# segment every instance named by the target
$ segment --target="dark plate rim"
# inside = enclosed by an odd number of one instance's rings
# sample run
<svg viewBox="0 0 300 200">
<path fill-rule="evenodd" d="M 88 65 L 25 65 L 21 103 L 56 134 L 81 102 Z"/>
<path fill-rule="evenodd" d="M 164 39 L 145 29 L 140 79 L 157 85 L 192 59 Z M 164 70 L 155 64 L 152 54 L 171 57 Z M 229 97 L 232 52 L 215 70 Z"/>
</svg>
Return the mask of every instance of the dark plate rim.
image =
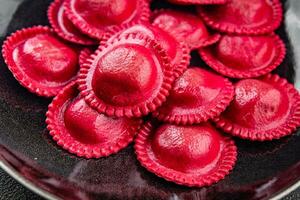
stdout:
<svg viewBox="0 0 300 200">
<path fill-rule="evenodd" d="M 16 167 L 21 165 L 21 166 L 26 168 L 26 171 L 29 170 L 35 171 L 34 167 L 30 166 L 25 162 L 24 162 L 11 152 L 2 145 L 0 143 L 0 168 L 21 184 L 33 192 L 48 200 L 74 199 L 74 200 L 79 198 L 75 196 L 70 197 L 70 196 L 66 197 L 62 194 L 68 189 L 56 187 L 52 184 L 47 184 L 41 179 L 48 177 L 53 179 L 59 182 L 60 181 L 65 182 L 69 185 L 73 184 L 65 180 L 60 180 L 55 177 L 52 177 L 40 171 L 36 172 L 32 172 L 30 179 L 20 172 L 20 168 Z M 269 199 L 272 200 L 279 200 L 286 196 L 295 190 L 300 187 L 300 177 L 297 177 L 295 181 L 288 186 L 281 189 L 277 192 L 272 195 Z M 300 162 L 297 164 L 295 164 L 300 166 Z M 74 189 L 68 188 L 73 191 Z M 71 194 L 75 194 L 72 191 Z M 17 162 L 18 164 L 14 163 Z M 289 171 L 289 169 L 286 170 Z"/>
<path fill-rule="evenodd" d="M 19 183 L 24 186 L 28 189 L 42 197 L 51 200 L 56 200 L 61 199 L 56 196 L 41 188 L 40 188 L 33 183 L 31 182 L 14 169 L 8 164 L 5 161 L 1 160 L 0 161 L 0 168 L 5 171 L 5 172 Z"/>
</svg>

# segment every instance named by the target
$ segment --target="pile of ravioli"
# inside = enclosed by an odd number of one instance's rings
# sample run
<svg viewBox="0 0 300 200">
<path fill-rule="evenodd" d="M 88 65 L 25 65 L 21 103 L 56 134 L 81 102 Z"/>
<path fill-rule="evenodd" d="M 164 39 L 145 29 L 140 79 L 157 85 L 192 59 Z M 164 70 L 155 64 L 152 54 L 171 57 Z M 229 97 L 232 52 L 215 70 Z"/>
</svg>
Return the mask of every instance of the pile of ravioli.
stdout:
<svg viewBox="0 0 300 200">
<path fill-rule="evenodd" d="M 231 136 L 254 141 L 268 141 L 281 138 L 293 133 L 300 124 L 300 96 L 297 90 L 286 80 L 271 72 L 281 64 L 285 56 L 286 51 L 284 43 L 274 31 L 279 27 L 282 21 L 282 6 L 279 0 L 169 0 L 169 4 L 177 4 L 176 8 L 186 7 L 182 10 L 172 9 L 150 10 L 151 1 L 147 0 L 55 0 L 48 9 L 48 16 L 51 27 L 41 26 L 25 28 L 14 33 L 5 40 L 2 50 L 3 56 L 8 67 L 20 84 L 39 96 L 54 98 L 48 109 L 46 123 L 51 135 L 58 145 L 73 154 L 87 158 L 102 158 L 118 152 L 134 141 L 134 147 L 137 158 L 142 166 L 158 176 L 181 185 L 196 187 L 209 186 L 224 178 L 233 168 L 237 158 L 237 148 Z M 199 66 L 190 66 L 190 51 L 197 51 L 202 59 L 210 69 Z"/>
</svg>

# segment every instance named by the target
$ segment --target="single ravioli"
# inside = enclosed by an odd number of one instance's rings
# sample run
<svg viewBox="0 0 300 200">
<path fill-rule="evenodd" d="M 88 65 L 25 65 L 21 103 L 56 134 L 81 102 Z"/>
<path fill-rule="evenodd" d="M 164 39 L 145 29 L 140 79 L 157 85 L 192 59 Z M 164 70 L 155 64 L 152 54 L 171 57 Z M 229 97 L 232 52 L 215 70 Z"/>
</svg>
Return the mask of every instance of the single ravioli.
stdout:
<svg viewBox="0 0 300 200">
<path fill-rule="evenodd" d="M 103 45 L 100 45 L 99 48 L 81 67 L 78 81 L 82 96 L 84 96 L 88 104 L 95 109 L 108 115 L 122 117 L 122 116 L 133 117 L 140 117 L 152 112 L 165 101 L 174 80 L 173 74 L 169 58 L 164 50 L 155 40 L 140 34 L 129 34 L 117 37 Z"/>
<path fill-rule="evenodd" d="M 286 53 L 286 49 L 284 44 L 282 40 L 275 34 L 270 35 L 258 36 L 241 36 L 225 35 L 221 38 L 219 42 L 211 46 L 204 48 L 198 50 L 201 57 L 209 66 L 221 74 L 233 78 L 247 78 L 256 77 L 267 74 L 273 70 L 280 65 L 284 58 Z"/>
<path fill-rule="evenodd" d="M 209 186 L 221 180 L 232 170 L 237 158 L 237 149 L 233 140 L 229 137 L 222 134 L 208 123 L 189 126 L 182 126 L 166 124 L 159 125 L 154 122 L 147 122 L 140 130 L 135 140 L 135 145 L 134 147 L 139 161 L 146 169 L 160 177 L 177 184 L 193 187 L 198 187 Z"/>
<path fill-rule="evenodd" d="M 109 1 L 105 0 L 65 0 L 65 7 L 67 16 L 73 23 L 77 27 L 83 32 L 88 35 L 97 39 L 102 39 L 104 33 L 109 30 L 115 27 L 123 24 L 132 23 L 137 23 L 143 21 L 149 21 L 150 9 L 149 2 L 145 0 L 113 0 Z"/>
<path fill-rule="evenodd" d="M 235 85 L 235 97 L 230 106 L 218 117 L 214 119 L 218 127 L 222 128 L 225 132 L 244 139 L 263 141 L 277 139 L 289 135 L 300 126 L 300 96 L 298 91 L 290 84 L 285 79 L 281 78 L 277 75 L 272 75 L 270 74 L 257 79 L 247 79 L 238 81 Z"/>
<path fill-rule="evenodd" d="M 49 106 L 46 122 L 48 126 L 47 127 L 50 132 L 50 134 L 57 143 L 72 154 L 75 154 L 80 157 L 91 158 L 98 158 L 111 155 L 111 154 L 116 153 L 127 146 L 133 139 L 143 121 L 140 119 L 119 118 L 109 117 L 100 113 L 88 106 L 83 98 L 79 94 L 76 83 L 72 82 L 62 90 Z"/>
<path fill-rule="evenodd" d="M 54 32 L 47 27 L 37 26 L 20 30 L 14 33 L 5 40 L 2 50 L 4 59 L 8 67 L 20 84 L 27 88 L 28 90 L 41 96 L 50 97 L 54 96 L 65 86 L 73 80 L 76 79 L 77 73 L 79 69 L 78 60 L 78 51 L 60 40 L 54 33 Z"/>
<path fill-rule="evenodd" d="M 153 113 L 155 117 L 162 121 L 174 124 L 194 124 L 206 121 L 219 115 L 230 103 L 233 98 L 234 92 L 234 88 L 231 82 L 225 78 L 203 69 L 196 67 L 192 67 L 187 69 L 181 77 L 176 80 L 166 102 Z"/>
<path fill-rule="evenodd" d="M 280 0 L 253 0 L 249 1 L 245 0 L 231 0 L 227 3 L 222 5 L 204 6 L 198 6 L 198 12 L 199 14 L 207 24 L 212 28 L 222 32 L 229 33 L 241 34 L 252 35 L 259 35 L 269 33 L 271 33 L 279 27 L 281 23 L 283 15 L 282 6 Z"/>
</svg>

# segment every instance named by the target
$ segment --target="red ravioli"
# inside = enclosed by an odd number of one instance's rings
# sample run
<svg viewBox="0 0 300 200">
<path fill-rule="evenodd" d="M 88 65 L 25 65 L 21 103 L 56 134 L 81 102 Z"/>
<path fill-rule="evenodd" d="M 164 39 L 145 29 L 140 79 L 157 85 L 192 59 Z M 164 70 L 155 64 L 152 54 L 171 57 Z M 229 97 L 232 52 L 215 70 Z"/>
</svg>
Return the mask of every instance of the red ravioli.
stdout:
<svg viewBox="0 0 300 200">
<path fill-rule="evenodd" d="M 231 134 L 245 139 L 263 141 L 277 139 L 291 134 L 300 124 L 300 96 L 297 90 L 292 85 L 287 83 L 285 79 L 281 78 L 277 75 L 272 75 L 270 74 L 258 79 L 247 79 L 239 81 L 235 85 L 235 98 L 231 104 L 221 116 L 215 119 L 217 125 L 225 131 Z"/>
<path fill-rule="evenodd" d="M 64 7 L 63 4 L 64 0 L 56 0 L 49 6 L 48 13 L 48 18 L 51 25 L 56 33 L 62 38 L 66 40 L 77 44 L 86 45 L 92 45 L 97 44 L 97 41 L 88 37 L 78 30 L 73 24 L 67 17 L 64 11 Z"/>
<path fill-rule="evenodd" d="M 145 168 L 158 176 L 181 185 L 201 187 L 211 185 L 219 181 L 225 177 L 233 167 L 235 163 L 237 155 L 237 150 L 233 140 L 228 137 L 221 134 L 207 122 L 199 125 L 187 126 L 181 126 L 165 124 L 161 125 L 156 125 L 150 122 L 147 122 L 140 131 L 135 140 L 135 150 L 139 161 Z"/>
<path fill-rule="evenodd" d="M 249 1 L 243 0 L 231 0 L 226 4 L 222 5 L 208 6 L 199 6 L 198 12 L 202 17 L 205 22 L 211 27 L 219 31 L 230 33 L 253 35 L 271 33 L 280 26 L 282 19 L 283 14 L 282 11 L 282 6 L 280 0 L 253 0 Z"/>
<path fill-rule="evenodd" d="M 134 23 L 145 21 L 149 21 L 150 9 L 149 2 L 145 0 L 113 0 L 109 1 L 105 0 L 65 0 L 66 13 L 68 17 L 73 23 L 77 27 L 83 32 L 93 37 L 101 40 L 105 32 L 115 27 L 119 26 L 123 24 Z"/>
<path fill-rule="evenodd" d="M 154 13 L 154 19 L 152 24 L 157 26 L 167 32 L 179 41 L 183 41 L 192 49 L 194 49 L 210 45 L 217 42 L 220 38 L 220 34 L 215 34 L 211 35 L 208 31 L 200 18 L 191 14 L 184 12 L 169 10 L 161 10 Z"/>
<path fill-rule="evenodd" d="M 225 78 L 203 69 L 195 67 L 187 69 L 181 77 L 176 80 L 174 85 L 166 102 L 153 113 L 154 116 L 160 120 L 170 123 L 177 124 L 193 124 L 202 122 L 217 116 L 228 106 L 233 98 L 234 92 L 234 88 L 231 82 Z"/>
<path fill-rule="evenodd" d="M 226 3 L 231 0 L 167 0 L 170 2 L 175 4 L 184 5 L 198 5 L 215 4 L 222 4 Z"/>
<path fill-rule="evenodd" d="M 166 51 L 170 58 L 172 67 L 173 67 L 174 77 L 177 78 L 182 75 L 182 74 L 187 68 L 189 64 L 190 58 L 188 47 L 184 44 L 177 41 L 175 38 L 165 31 L 161 29 L 150 24 L 142 23 L 144 24 L 134 24 L 124 25 L 116 28 L 112 31 L 106 34 L 100 44 L 100 45 L 104 45 L 108 42 L 119 36 L 120 36 L 132 33 L 138 34 L 136 33 L 142 34 L 154 40 L 157 40 L 165 51 Z"/>
<path fill-rule="evenodd" d="M 72 80 L 74 80 L 78 71 L 78 53 L 73 49 L 58 39 L 48 27 L 37 26 L 35 27 L 29 28 L 17 31 L 6 39 L 3 46 L 2 51 L 4 59 L 10 70 L 19 83 L 28 89 L 28 90 L 41 96 L 50 97 L 54 96 L 66 85 Z"/>
<path fill-rule="evenodd" d="M 285 56 L 286 51 L 285 46 L 282 40 L 277 35 L 273 34 L 272 35 L 260 36 L 234 36 L 224 35 L 218 43 L 214 45 L 205 48 L 199 49 L 199 53 L 202 59 L 211 67 L 218 72 L 226 76 L 234 78 L 245 78 L 256 77 L 267 74 L 281 64 Z"/>
<path fill-rule="evenodd" d="M 84 99 L 79 96 L 76 84 L 72 83 L 64 88 L 53 101 L 49 106 L 46 122 L 48 125 L 47 127 L 51 135 L 56 142 L 65 149 L 78 156 L 88 158 L 98 158 L 116 153 L 127 146 L 133 139 L 141 124 L 142 120 L 138 119 L 120 118 L 111 118 L 94 110 L 85 103 Z"/>
<path fill-rule="evenodd" d="M 100 112 L 103 112 L 110 116 L 116 116 L 139 117 L 145 115 L 153 111 L 165 101 L 174 80 L 169 59 L 166 53 L 159 44 L 149 38 L 139 34 L 128 34 L 116 38 L 99 47 L 99 48 L 86 62 L 81 68 L 78 82 L 81 93 L 85 98 L 88 104 Z"/>
</svg>

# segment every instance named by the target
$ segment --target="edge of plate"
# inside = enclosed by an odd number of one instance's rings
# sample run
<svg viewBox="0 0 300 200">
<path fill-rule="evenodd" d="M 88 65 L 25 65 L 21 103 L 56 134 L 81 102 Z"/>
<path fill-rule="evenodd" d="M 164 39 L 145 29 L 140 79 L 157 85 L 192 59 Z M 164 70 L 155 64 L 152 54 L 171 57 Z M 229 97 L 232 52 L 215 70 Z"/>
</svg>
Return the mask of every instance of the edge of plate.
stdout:
<svg viewBox="0 0 300 200">
<path fill-rule="evenodd" d="M 293 184 L 287 188 L 282 190 L 282 191 L 277 193 L 276 195 L 275 193 L 275 196 L 270 198 L 270 200 L 280 200 L 288 195 L 292 192 L 299 188 L 300 186 L 300 181 L 297 181 L 297 182 Z"/>
<path fill-rule="evenodd" d="M 4 170 L 7 173 L 13 178 L 21 184 L 33 192 L 39 195 L 44 198 L 48 199 L 49 200 L 62 200 L 62 199 L 55 195 L 37 186 L 33 183 L 28 180 L 20 174 L 17 170 L 13 169 L 10 165 L 3 160 L 0 159 L 0 168 Z M 300 187 L 300 180 L 299 180 L 281 191 L 280 191 L 272 197 L 270 197 L 270 200 L 280 200 L 295 190 Z"/>
<path fill-rule="evenodd" d="M 45 190 L 41 188 L 40 188 L 28 180 L 15 170 L 2 160 L 0 160 L 0 168 L 2 169 L 13 178 L 21 184 L 30 190 L 44 198 L 48 199 L 49 200 L 61 200 L 61 199 Z"/>
</svg>

